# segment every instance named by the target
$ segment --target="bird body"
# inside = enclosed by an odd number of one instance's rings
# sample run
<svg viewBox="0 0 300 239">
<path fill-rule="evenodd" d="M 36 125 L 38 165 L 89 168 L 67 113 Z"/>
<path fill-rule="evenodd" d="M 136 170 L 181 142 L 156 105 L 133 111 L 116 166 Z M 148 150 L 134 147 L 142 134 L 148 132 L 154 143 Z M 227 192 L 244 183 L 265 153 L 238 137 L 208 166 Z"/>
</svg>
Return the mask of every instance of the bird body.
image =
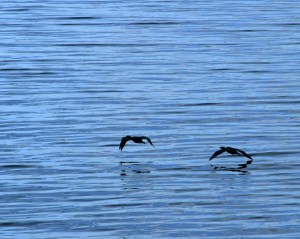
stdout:
<svg viewBox="0 0 300 239">
<path fill-rule="evenodd" d="M 143 139 L 147 140 L 154 148 L 153 142 L 152 144 L 151 139 L 145 136 L 132 136 L 126 135 L 128 136 L 123 137 L 121 140 L 119 147 L 120 150 L 122 151 L 122 150 L 127 142 L 127 141 L 131 140 L 136 143 L 139 143 L 146 144 L 143 140 Z"/>
<path fill-rule="evenodd" d="M 243 151 L 239 149 L 230 147 L 223 147 L 223 146 L 218 150 L 211 156 L 209 160 L 211 160 L 221 154 L 225 152 L 229 152 L 227 153 L 234 155 L 236 154 L 237 155 L 241 155 L 246 157 L 252 160 L 252 157 Z"/>
</svg>

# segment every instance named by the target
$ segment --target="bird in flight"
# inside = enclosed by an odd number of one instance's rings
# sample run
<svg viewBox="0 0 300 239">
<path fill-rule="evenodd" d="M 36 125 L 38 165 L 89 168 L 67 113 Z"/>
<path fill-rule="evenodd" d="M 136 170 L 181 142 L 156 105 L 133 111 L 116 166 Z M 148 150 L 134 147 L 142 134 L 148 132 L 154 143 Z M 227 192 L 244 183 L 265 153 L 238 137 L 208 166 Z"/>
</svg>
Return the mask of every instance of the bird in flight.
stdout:
<svg viewBox="0 0 300 239">
<path fill-rule="evenodd" d="M 123 137 L 121 140 L 119 147 L 120 150 L 122 151 L 122 150 L 127 142 L 127 141 L 131 140 L 136 143 L 138 143 L 147 144 L 142 140 L 144 139 L 146 140 L 154 147 L 153 143 L 151 142 L 150 138 L 149 138 L 145 136 L 132 136 L 126 135 L 128 136 Z"/>
<path fill-rule="evenodd" d="M 250 155 L 249 155 L 243 151 L 239 149 L 230 147 L 223 147 L 223 146 L 218 150 L 211 156 L 209 160 L 211 160 L 221 154 L 225 152 L 229 152 L 228 153 L 233 155 L 235 154 L 244 156 L 252 160 L 253 160 Z"/>
</svg>

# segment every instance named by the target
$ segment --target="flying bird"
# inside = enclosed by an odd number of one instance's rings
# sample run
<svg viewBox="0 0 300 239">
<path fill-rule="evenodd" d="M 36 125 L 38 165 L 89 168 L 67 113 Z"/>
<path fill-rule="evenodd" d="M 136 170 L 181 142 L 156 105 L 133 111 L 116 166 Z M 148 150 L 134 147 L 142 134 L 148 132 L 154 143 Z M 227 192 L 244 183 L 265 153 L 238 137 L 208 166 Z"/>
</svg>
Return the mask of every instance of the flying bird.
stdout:
<svg viewBox="0 0 300 239">
<path fill-rule="evenodd" d="M 218 150 L 211 156 L 209 160 L 211 160 L 221 154 L 225 152 L 229 152 L 228 153 L 233 155 L 235 154 L 244 156 L 252 160 L 253 160 L 250 155 L 249 155 L 243 151 L 239 149 L 230 147 L 223 147 L 223 146 Z"/>
<path fill-rule="evenodd" d="M 126 135 L 128 136 L 123 137 L 121 140 L 119 147 L 120 150 L 122 151 L 122 150 L 127 142 L 127 141 L 131 140 L 136 143 L 138 143 L 147 144 L 142 140 L 144 139 L 146 140 L 154 147 L 153 143 L 151 142 L 150 138 L 149 138 L 145 136 L 132 136 Z"/>
</svg>

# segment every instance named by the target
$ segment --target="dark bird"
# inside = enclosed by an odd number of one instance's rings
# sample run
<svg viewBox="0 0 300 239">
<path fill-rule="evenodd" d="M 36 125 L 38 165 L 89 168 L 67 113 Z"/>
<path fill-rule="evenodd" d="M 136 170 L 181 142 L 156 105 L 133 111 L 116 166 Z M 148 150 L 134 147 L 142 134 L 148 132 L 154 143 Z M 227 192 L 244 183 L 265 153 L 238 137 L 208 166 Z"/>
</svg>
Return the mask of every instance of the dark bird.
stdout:
<svg viewBox="0 0 300 239">
<path fill-rule="evenodd" d="M 127 142 L 127 141 L 131 140 L 136 143 L 138 143 L 147 144 L 142 140 L 144 139 L 146 140 L 154 147 L 153 143 L 151 142 L 150 138 L 149 138 L 145 136 L 132 136 L 126 135 L 128 136 L 123 137 L 121 140 L 119 147 L 120 150 L 122 151 L 122 150 Z"/>
<path fill-rule="evenodd" d="M 211 156 L 209 160 L 211 160 L 221 154 L 225 152 L 229 152 L 228 153 L 233 155 L 235 154 L 244 156 L 252 160 L 251 156 L 246 153 L 243 151 L 239 149 L 230 147 L 222 147 L 224 146 L 220 147 L 220 150 L 218 150 Z"/>
</svg>

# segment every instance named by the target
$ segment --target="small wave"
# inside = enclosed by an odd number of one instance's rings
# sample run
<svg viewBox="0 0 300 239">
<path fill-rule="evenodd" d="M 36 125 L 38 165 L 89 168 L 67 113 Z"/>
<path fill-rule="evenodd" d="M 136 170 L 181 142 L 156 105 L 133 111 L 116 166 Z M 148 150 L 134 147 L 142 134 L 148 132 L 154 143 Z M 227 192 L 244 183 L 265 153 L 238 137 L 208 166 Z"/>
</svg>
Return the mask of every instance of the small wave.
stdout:
<svg viewBox="0 0 300 239">
<path fill-rule="evenodd" d="M 219 105 L 223 105 L 220 103 L 211 102 L 208 102 L 204 103 L 192 103 L 182 104 L 178 104 L 178 106 L 206 106 Z"/>
<path fill-rule="evenodd" d="M 9 168 L 13 169 L 24 168 L 30 168 L 33 166 L 29 165 L 24 165 L 16 164 L 12 164 L 10 165 L 0 165 L 0 168 Z"/>
<path fill-rule="evenodd" d="M 277 152 L 270 152 L 254 153 L 251 155 L 256 156 L 271 156 L 282 155 L 295 154 L 299 154 L 299 152 L 297 151 L 279 151 Z"/>
</svg>

